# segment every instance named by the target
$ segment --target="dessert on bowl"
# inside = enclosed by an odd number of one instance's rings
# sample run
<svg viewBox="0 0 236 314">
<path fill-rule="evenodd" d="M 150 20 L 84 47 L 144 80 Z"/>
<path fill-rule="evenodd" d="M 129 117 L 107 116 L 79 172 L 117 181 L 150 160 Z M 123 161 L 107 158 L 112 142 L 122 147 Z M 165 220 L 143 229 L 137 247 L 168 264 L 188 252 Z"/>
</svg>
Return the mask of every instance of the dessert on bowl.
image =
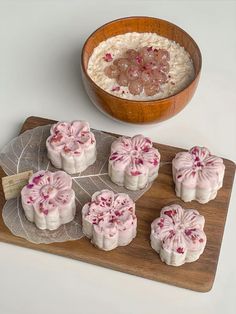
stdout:
<svg viewBox="0 0 236 314">
<path fill-rule="evenodd" d="M 175 187 L 176 195 L 186 202 L 189 202 L 196 199 L 200 203 L 206 203 L 215 198 L 218 190 L 222 187 L 225 169 L 222 158 L 212 155 L 208 149 L 204 147 L 195 146 L 187 152 L 178 152 L 172 162 L 172 167 L 173 179 L 175 183 Z"/>
<path fill-rule="evenodd" d="M 118 120 L 133 123 L 144 124 L 157 122 L 165 120 L 173 116 L 183 109 L 193 96 L 199 80 L 201 68 L 201 53 L 196 43 L 187 33 L 177 26 L 167 21 L 156 18 L 142 16 L 123 18 L 110 22 L 97 29 L 85 42 L 82 52 L 82 77 L 85 88 L 92 102 L 103 112 Z"/>
<path fill-rule="evenodd" d="M 93 164 L 96 160 L 96 141 L 94 135 L 90 130 L 88 122 L 78 120 L 70 122 L 59 122 L 51 127 L 50 133 L 51 133 L 46 142 L 47 152 L 48 150 L 48 157 L 53 165 L 57 168 L 62 169 L 68 173 L 73 174 L 84 171 L 87 167 Z"/>
<path fill-rule="evenodd" d="M 70 176 L 63 171 L 53 172 L 41 170 L 31 176 L 27 185 L 23 187 L 21 193 L 22 205 L 27 219 L 32 222 L 40 229 L 44 229 L 53 230 L 57 229 L 60 225 L 68 223 L 74 219 L 76 210 L 75 194 L 72 188 L 72 180 Z"/>
<path fill-rule="evenodd" d="M 93 194 L 90 202 L 85 204 L 82 209 L 82 225 L 85 236 L 88 237 L 95 246 L 103 250 L 108 251 L 114 249 L 119 246 L 126 246 L 136 237 L 137 219 L 135 213 L 135 204 L 131 198 L 127 194 L 121 193 L 116 194 L 109 190 L 102 190 Z"/>
<path fill-rule="evenodd" d="M 194 78 L 194 70 L 193 63 L 189 54 L 186 50 L 174 41 L 168 39 L 155 33 L 143 33 L 131 32 L 112 37 L 100 43 L 94 50 L 89 60 L 88 67 L 88 74 L 97 85 L 110 94 L 127 99 L 143 101 L 164 98 L 172 95 L 179 91 L 188 85 Z"/>
<path fill-rule="evenodd" d="M 147 184 L 155 180 L 158 175 L 158 172 L 160 164 L 160 154 L 158 150 L 153 147 L 152 141 L 148 138 L 141 135 L 137 135 L 131 138 L 127 137 L 121 137 L 114 141 L 111 146 L 111 154 L 109 160 L 108 172 L 110 177 L 112 181 L 118 185 L 123 186 L 130 190 L 136 190 L 144 188 Z"/>
<path fill-rule="evenodd" d="M 163 208 L 160 213 L 160 217 L 154 220 L 151 225 L 151 234 L 150 236 L 152 248 L 159 254 L 162 261 L 171 266 L 179 266 L 187 262 L 193 262 L 197 260 L 203 252 L 206 244 L 207 239 L 204 230 L 205 218 L 194 209 L 184 209 L 179 205 L 173 204 Z"/>
</svg>

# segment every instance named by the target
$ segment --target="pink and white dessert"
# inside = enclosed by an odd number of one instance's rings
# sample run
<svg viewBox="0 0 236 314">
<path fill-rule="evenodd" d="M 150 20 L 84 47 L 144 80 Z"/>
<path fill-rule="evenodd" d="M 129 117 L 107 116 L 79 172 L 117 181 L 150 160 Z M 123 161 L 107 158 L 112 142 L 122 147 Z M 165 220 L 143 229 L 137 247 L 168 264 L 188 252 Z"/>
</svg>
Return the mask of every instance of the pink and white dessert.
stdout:
<svg viewBox="0 0 236 314">
<path fill-rule="evenodd" d="M 96 141 L 94 135 L 90 130 L 89 124 L 84 121 L 77 120 L 70 123 L 66 122 L 59 122 L 51 127 L 50 133 L 51 133 L 46 142 L 46 145 L 48 153 L 48 157 L 52 163 L 56 168 L 62 169 L 68 173 L 72 174 L 84 171 L 87 167 L 93 164 L 96 160 Z"/>
<path fill-rule="evenodd" d="M 83 232 L 91 241 L 94 245 L 103 250 L 108 251 L 114 249 L 119 246 L 126 246 L 136 237 L 137 219 L 135 213 L 135 204 L 131 198 L 127 194 L 121 193 L 116 194 L 109 190 L 102 190 L 93 194 L 90 202 L 84 205 L 82 209 L 82 218 Z"/>
<path fill-rule="evenodd" d="M 88 63 L 87 73 L 98 86 L 107 92 L 121 98 L 141 101 L 161 99 L 175 94 L 187 86 L 193 80 L 195 71 L 191 57 L 187 51 L 177 43 L 156 33 L 144 32 L 140 33 L 136 32 L 130 32 L 113 36 L 101 42 L 93 51 Z"/>
<path fill-rule="evenodd" d="M 116 58 L 114 61 L 109 59 L 106 61 L 112 63 L 104 69 L 105 75 L 111 79 L 116 79 L 117 88 L 119 89 L 123 86 L 128 86 L 128 90 L 130 94 L 135 95 L 140 95 L 144 90 L 145 96 L 153 96 L 159 92 L 163 84 L 167 83 L 170 66 L 169 65 L 170 55 L 167 49 L 158 49 L 151 46 L 145 46 L 138 49 L 127 49 L 120 58 Z M 105 58 L 111 57 L 111 54 L 106 54 Z"/>
<path fill-rule="evenodd" d="M 162 261 L 169 265 L 175 266 L 179 266 L 187 262 L 193 262 L 197 260 L 203 252 L 206 244 L 207 239 L 203 230 L 205 222 L 204 217 L 200 215 L 198 211 L 194 209 L 183 209 L 180 205 L 174 204 L 165 207 L 161 210 L 160 217 L 154 220 L 151 225 L 151 236 L 150 236 L 152 248 L 159 254 Z"/>
<path fill-rule="evenodd" d="M 222 159 L 216 156 L 211 155 L 209 150 L 204 147 L 195 146 L 187 152 L 183 152 L 177 153 L 175 157 L 172 162 L 172 166 L 173 178 L 175 185 L 176 195 L 186 202 L 196 200 L 201 203 L 206 203 L 211 200 L 215 198 L 218 190 L 222 187 L 225 168 L 224 164 Z"/>
<path fill-rule="evenodd" d="M 148 138 L 141 135 L 137 135 L 131 138 L 127 137 L 121 137 L 114 141 L 111 146 L 111 154 L 109 160 L 109 167 L 108 171 L 110 177 L 113 182 L 120 186 L 124 186 L 130 190 L 136 190 L 144 188 L 148 183 L 153 181 L 157 177 L 160 164 L 160 155 L 157 149 L 153 147 L 152 141 Z"/>
<path fill-rule="evenodd" d="M 60 225 L 68 223 L 74 219 L 76 210 L 75 198 L 75 194 L 72 188 L 72 180 L 70 176 L 63 171 L 58 171 L 54 173 L 42 170 L 36 173 L 31 176 L 27 185 L 22 189 L 21 194 L 22 204 L 26 217 L 30 222 L 34 222 L 39 229 L 44 229 L 53 230 L 57 229 Z"/>
</svg>

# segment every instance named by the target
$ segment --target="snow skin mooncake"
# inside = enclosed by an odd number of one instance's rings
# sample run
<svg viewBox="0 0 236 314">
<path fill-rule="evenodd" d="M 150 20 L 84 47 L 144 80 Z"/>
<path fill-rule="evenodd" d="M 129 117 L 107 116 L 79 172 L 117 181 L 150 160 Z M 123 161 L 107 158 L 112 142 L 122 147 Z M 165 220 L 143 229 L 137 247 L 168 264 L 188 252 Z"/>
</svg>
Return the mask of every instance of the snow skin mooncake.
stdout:
<svg viewBox="0 0 236 314">
<path fill-rule="evenodd" d="M 197 260 L 203 252 L 206 244 L 207 239 L 203 230 L 205 222 L 205 218 L 195 209 L 184 209 L 179 205 L 173 204 L 163 208 L 160 213 L 160 217 L 154 220 L 151 225 L 151 234 L 150 236 L 152 248 L 159 254 L 162 261 L 169 265 L 175 266 L 179 266 L 187 262 L 193 262 Z"/>
<path fill-rule="evenodd" d="M 183 152 L 177 153 L 175 157 L 172 162 L 172 166 L 173 178 L 175 185 L 176 195 L 186 202 L 196 200 L 200 203 L 206 203 L 211 200 L 215 198 L 218 190 L 222 187 L 225 168 L 224 164 L 222 159 L 216 156 L 210 154 L 210 152 L 207 148 L 203 147 L 195 146 L 187 152 Z"/>
<path fill-rule="evenodd" d="M 113 182 L 120 186 L 123 186 L 130 190 L 136 190 L 144 188 L 149 183 L 153 181 L 158 176 L 158 172 L 160 164 L 160 155 L 157 149 L 153 147 L 152 141 L 148 138 L 141 135 L 137 135 L 131 138 L 127 137 L 121 137 L 114 141 L 111 146 L 111 154 L 109 160 L 109 167 L 108 171 L 110 177 Z"/>
<path fill-rule="evenodd" d="M 74 191 L 72 188 L 72 180 L 70 176 L 63 171 L 58 171 L 53 173 L 49 171 L 43 171 L 43 170 L 36 173 L 31 176 L 27 185 L 23 187 L 21 194 L 22 204 L 26 217 L 30 222 L 34 222 L 39 229 L 44 229 L 53 230 L 57 229 L 60 225 L 68 223 L 74 219 L 76 210 L 75 195 Z"/>
<path fill-rule="evenodd" d="M 59 122 L 51 127 L 50 133 L 51 134 L 46 141 L 46 145 L 48 153 L 48 157 L 53 165 L 58 169 L 62 169 L 68 173 L 73 174 L 84 171 L 87 167 L 93 164 L 96 160 L 96 141 L 94 135 L 90 130 L 88 122 L 77 120 L 72 122 Z"/>
<path fill-rule="evenodd" d="M 108 251 L 114 249 L 119 246 L 124 246 L 129 244 L 136 236 L 137 220 L 135 213 L 135 204 L 131 198 L 126 193 L 119 193 L 115 194 L 113 191 L 107 190 L 104 190 L 93 193 L 90 203 L 85 204 L 82 210 L 82 218 L 83 232 L 91 241 L 94 245 L 103 250 Z"/>
</svg>

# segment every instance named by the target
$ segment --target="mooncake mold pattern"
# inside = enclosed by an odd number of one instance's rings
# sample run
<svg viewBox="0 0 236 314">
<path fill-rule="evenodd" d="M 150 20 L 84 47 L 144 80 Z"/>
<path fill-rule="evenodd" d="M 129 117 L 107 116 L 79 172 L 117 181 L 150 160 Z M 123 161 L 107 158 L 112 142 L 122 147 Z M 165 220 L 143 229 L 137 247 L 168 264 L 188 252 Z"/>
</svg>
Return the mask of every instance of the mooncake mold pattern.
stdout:
<svg viewBox="0 0 236 314">
<path fill-rule="evenodd" d="M 21 193 L 22 205 L 26 216 L 29 221 L 34 223 L 40 229 L 44 229 L 53 230 L 57 229 L 60 225 L 65 224 L 73 220 L 76 212 L 75 194 L 72 188 L 72 180 L 70 176 L 63 171 L 58 171 L 54 173 L 47 171 L 39 171 L 31 176 L 27 185 L 23 187 Z"/>
<path fill-rule="evenodd" d="M 173 179 L 175 183 L 175 187 L 176 195 L 186 202 L 196 200 L 201 203 L 206 203 L 211 200 L 215 198 L 218 190 L 222 187 L 225 168 L 224 164 L 222 159 L 216 156 L 210 154 L 210 152 L 207 148 L 203 147 L 195 146 L 187 152 L 183 152 L 177 153 L 175 157 L 172 162 Z"/>
<path fill-rule="evenodd" d="M 137 223 L 137 219 L 135 213 L 135 204 L 131 198 L 125 193 L 119 193 L 115 194 L 113 191 L 107 190 L 102 190 L 93 194 L 90 202 L 84 205 L 82 209 L 82 225 L 85 236 L 89 238 L 94 245 L 103 250 L 108 251 L 114 249 L 119 246 L 124 246 L 130 243 L 136 235 Z"/>
<path fill-rule="evenodd" d="M 180 205 L 174 204 L 165 207 L 161 210 L 160 217 L 154 220 L 151 225 L 151 236 L 150 236 L 152 248 L 159 254 L 162 261 L 169 265 L 175 266 L 179 266 L 187 262 L 193 262 L 197 260 L 203 252 L 206 244 L 207 239 L 203 230 L 205 222 L 204 218 L 196 209 L 183 209 Z"/>
<path fill-rule="evenodd" d="M 120 186 L 124 186 L 128 189 L 132 190 L 136 190 L 144 188 L 147 184 L 151 182 L 158 176 L 158 172 L 160 164 L 160 154 L 157 149 L 153 147 L 152 141 L 148 138 L 141 135 L 137 135 L 131 138 L 127 137 L 121 137 L 112 143 L 111 148 L 111 154 L 109 160 L 109 168 L 108 170 L 111 180 L 115 183 Z"/>
<path fill-rule="evenodd" d="M 62 169 L 68 173 L 73 174 L 84 171 L 85 169 L 96 161 L 96 141 L 94 135 L 90 130 L 89 124 L 84 121 L 77 120 L 70 123 L 66 122 L 59 122 L 51 127 L 50 133 L 51 133 L 46 142 L 46 145 L 48 153 L 48 157 L 53 165 L 57 168 Z"/>
</svg>

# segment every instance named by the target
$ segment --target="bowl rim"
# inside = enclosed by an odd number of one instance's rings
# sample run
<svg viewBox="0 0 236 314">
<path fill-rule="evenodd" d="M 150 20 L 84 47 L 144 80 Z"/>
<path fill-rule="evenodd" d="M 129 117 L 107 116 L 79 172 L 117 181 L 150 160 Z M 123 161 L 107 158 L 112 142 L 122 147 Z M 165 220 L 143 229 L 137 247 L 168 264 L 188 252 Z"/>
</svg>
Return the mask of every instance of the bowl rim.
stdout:
<svg viewBox="0 0 236 314">
<path fill-rule="evenodd" d="M 104 93 L 108 96 L 117 100 L 123 100 L 131 104 L 133 103 L 135 104 L 139 104 L 152 105 L 163 102 L 163 101 L 170 100 L 180 94 L 181 94 L 191 86 L 198 78 L 201 72 L 202 66 L 202 56 L 201 51 L 199 47 L 193 38 L 184 30 L 180 27 L 175 24 L 164 19 L 156 18 L 158 17 L 146 16 L 137 16 L 133 15 L 135 16 L 122 17 L 108 22 L 102 25 L 93 31 L 86 40 L 82 48 L 81 55 L 81 66 L 84 73 L 87 79 L 99 90 Z M 197 52 L 199 56 L 199 68 L 198 72 L 195 72 L 194 79 L 189 82 L 187 86 L 186 86 L 182 89 L 174 94 L 164 98 L 148 100 L 135 100 L 119 97 L 110 93 L 103 89 L 94 82 L 87 72 L 87 69 L 85 69 L 84 58 L 84 54 L 85 48 L 88 43 L 94 35 L 97 32 L 103 29 L 108 25 L 110 25 L 117 22 L 125 20 L 138 19 L 136 18 L 140 18 L 151 19 L 165 22 L 168 24 L 173 26 L 178 29 L 190 38 L 197 50 Z"/>
</svg>

